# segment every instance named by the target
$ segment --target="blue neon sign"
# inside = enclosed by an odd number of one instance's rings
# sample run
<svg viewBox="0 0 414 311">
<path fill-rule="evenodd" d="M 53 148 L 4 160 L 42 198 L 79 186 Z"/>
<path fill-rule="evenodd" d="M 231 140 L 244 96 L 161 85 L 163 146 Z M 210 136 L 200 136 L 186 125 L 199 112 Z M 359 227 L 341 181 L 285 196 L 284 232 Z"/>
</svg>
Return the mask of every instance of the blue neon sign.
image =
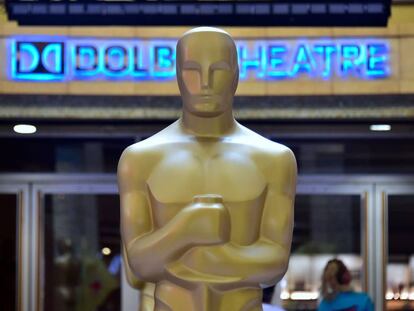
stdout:
<svg viewBox="0 0 414 311">
<path fill-rule="evenodd" d="M 175 50 L 176 40 L 169 39 L 161 40 L 131 40 L 71 38 L 55 36 L 9 37 L 7 44 L 9 52 L 8 63 L 9 79 L 20 81 L 49 81 L 66 82 L 76 80 L 123 80 L 127 81 L 152 80 L 170 80 L 175 78 Z M 342 39 L 276 40 L 240 40 L 236 41 L 238 51 L 241 80 L 282 80 L 306 78 L 311 79 L 329 79 L 334 77 L 360 79 L 376 79 L 390 77 L 390 48 L 387 40 L 375 39 Z"/>
</svg>

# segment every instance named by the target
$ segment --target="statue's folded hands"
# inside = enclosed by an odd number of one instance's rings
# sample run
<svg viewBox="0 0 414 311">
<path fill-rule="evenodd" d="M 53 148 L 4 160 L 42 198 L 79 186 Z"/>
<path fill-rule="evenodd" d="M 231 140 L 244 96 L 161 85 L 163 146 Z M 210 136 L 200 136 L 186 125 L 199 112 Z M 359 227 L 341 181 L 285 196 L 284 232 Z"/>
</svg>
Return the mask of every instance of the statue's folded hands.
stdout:
<svg viewBox="0 0 414 311">
<path fill-rule="evenodd" d="M 143 280 L 148 280 L 152 281 L 156 275 L 162 273 L 167 265 L 178 259 L 187 251 L 196 245 L 201 245 L 222 244 L 229 241 L 230 231 L 230 221 L 228 212 L 222 205 L 212 204 L 200 204 L 200 202 L 193 202 L 185 207 L 178 213 L 163 227 L 153 231 L 144 234 L 132 240 L 127 246 L 127 250 L 132 258 L 130 264 L 134 272 Z M 136 252 L 137 256 L 133 256 Z"/>
<path fill-rule="evenodd" d="M 241 282 L 246 285 L 253 285 L 271 283 L 283 276 L 286 268 L 289 251 L 277 244 L 273 242 L 262 239 L 248 246 L 240 246 L 232 243 L 228 243 L 221 245 L 195 247 L 186 252 L 178 261 L 167 265 L 166 270 L 172 275 L 178 279 L 193 282 L 203 282 L 213 285 L 227 285 L 231 287 L 232 283 L 237 282 L 239 287 Z"/>
</svg>

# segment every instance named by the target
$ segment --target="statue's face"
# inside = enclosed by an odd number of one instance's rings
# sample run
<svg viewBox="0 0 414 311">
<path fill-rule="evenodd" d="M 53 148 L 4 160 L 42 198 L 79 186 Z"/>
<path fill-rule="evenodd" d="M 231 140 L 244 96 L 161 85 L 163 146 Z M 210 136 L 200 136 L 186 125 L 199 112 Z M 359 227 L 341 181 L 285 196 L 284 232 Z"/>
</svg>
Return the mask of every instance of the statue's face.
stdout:
<svg viewBox="0 0 414 311">
<path fill-rule="evenodd" d="M 238 74 L 237 53 L 233 42 L 230 37 L 218 32 L 196 32 L 181 39 L 177 49 L 177 79 L 183 101 L 184 108 L 191 113 L 201 117 L 212 117 L 220 115 L 226 110 L 231 109 L 233 97 L 238 83 Z"/>
</svg>

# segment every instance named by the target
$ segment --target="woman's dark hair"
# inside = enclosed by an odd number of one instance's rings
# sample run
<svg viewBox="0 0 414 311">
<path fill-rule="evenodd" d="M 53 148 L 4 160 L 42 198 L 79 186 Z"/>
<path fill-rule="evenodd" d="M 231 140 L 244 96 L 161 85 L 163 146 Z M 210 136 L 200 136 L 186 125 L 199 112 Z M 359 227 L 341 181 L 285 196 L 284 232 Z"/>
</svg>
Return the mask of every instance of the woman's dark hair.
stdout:
<svg viewBox="0 0 414 311">
<path fill-rule="evenodd" d="M 349 270 L 341 260 L 335 258 L 331 260 L 326 264 L 322 277 L 322 294 L 325 299 L 331 300 L 335 298 L 336 294 L 340 291 L 345 287 L 348 288 L 351 282 L 352 278 Z M 336 267 L 334 275 L 329 275 L 327 274 L 332 271 L 327 269 L 333 265 Z M 331 282 L 333 277 L 336 282 Z"/>
<path fill-rule="evenodd" d="M 342 261 L 337 259 L 333 259 L 332 262 L 333 262 L 337 265 L 337 269 L 336 278 L 339 284 L 344 285 L 349 285 L 351 281 L 351 275 L 348 269 Z"/>
</svg>

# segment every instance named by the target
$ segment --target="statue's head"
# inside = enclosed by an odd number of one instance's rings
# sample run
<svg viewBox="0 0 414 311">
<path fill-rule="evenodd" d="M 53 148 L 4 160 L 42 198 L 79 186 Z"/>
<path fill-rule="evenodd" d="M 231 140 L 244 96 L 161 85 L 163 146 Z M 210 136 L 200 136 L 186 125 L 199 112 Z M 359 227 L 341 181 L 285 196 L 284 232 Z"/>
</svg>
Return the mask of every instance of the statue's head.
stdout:
<svg viewBox="0 0 414 311">
<path fill-rule="evenodd" d="M 199 27 L 186 32 L 179 40 L 177 46 L 177 79 L 183 102 L 183 108 L 192 114 L 202 117 L 214 117 L 219 115 L 232 108 L 233 98 L 237 87 L 239 74 L 238 68 L 237 51 L 234 41 L 229 34 L 222 30 L 216 28 L 204 27 Z"/>
</svg>

